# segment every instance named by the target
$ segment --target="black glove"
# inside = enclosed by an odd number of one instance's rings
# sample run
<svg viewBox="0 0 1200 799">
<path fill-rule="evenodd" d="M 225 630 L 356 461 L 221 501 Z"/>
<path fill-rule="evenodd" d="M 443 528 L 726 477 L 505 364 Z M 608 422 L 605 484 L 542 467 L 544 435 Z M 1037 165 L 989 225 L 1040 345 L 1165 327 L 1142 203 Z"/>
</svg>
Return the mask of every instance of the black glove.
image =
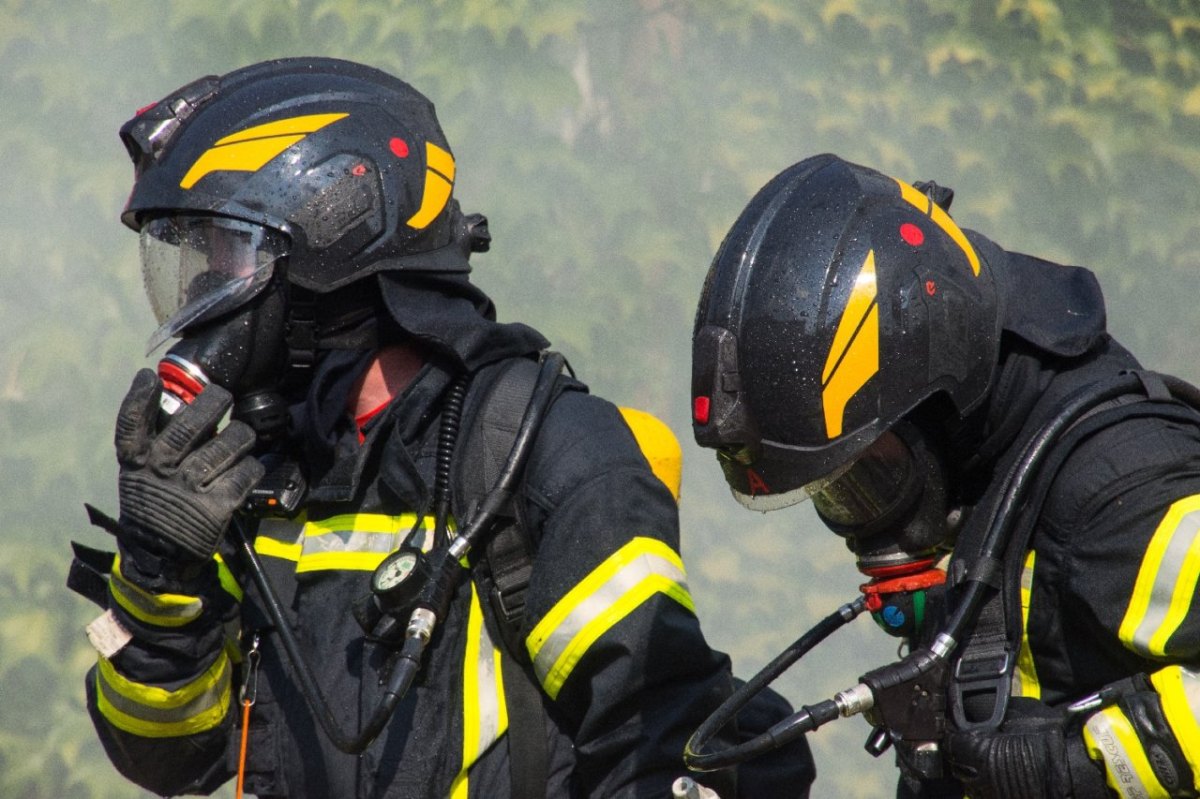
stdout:
<svg viewBox="0 0 1200 799">
<path fill-rule="evenodd" d="M 1079 734 L 1066 736 L 1063 714 L 1036 700 L 1017 697 L 1010 700 L 1004 723 L 995 732 L 958 732 L 951 735 L 948 742 L 948 755 L 953 775 L 963 783 L 966 794 L 973 799 L 1098 799 L 1111 796 L 1099 767 L 1089 759 Z"/>
<path fill-rule="evenodd" d="M 132 540 L 121 543 L 150 549 L 157 554 L 206 561 L 212 557 L 234 512 L 242 506 L 265 470 L 249 453 L 255 443 L 255 434 L 245 423 L 234 421 L 214 435 L 219 422 L 233 402 L 228 390 L 211 384 L 192 403 L 181 408 L 161 431 L 157 431 L 161 382 L 151 369 L 139 371 L 121 406 L 117 419 L 115 441 L 120 471 L 119 480 L 120 526 Z"/>
</svg>

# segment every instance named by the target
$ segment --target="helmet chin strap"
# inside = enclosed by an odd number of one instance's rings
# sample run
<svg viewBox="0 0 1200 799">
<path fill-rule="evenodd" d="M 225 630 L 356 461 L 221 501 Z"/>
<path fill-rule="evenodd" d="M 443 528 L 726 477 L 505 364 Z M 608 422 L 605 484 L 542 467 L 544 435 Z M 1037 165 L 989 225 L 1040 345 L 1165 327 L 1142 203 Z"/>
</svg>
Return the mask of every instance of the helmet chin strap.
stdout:
<svg viewBox="0 0 1200 799">
<path fill-rule="evenodd" d="M 363 289 L 362 285 L 353 285 L 337 292 L 321 295 L 287 281 L 287 321 L 284 334 L 288 355 L 288 365 L 281 389 L 286 394 L 304 390 L 310 382 L 320 353 L 334 350 L 363 351 L 376 349 L 379 345 L 377 295 Z"/>
</svg>

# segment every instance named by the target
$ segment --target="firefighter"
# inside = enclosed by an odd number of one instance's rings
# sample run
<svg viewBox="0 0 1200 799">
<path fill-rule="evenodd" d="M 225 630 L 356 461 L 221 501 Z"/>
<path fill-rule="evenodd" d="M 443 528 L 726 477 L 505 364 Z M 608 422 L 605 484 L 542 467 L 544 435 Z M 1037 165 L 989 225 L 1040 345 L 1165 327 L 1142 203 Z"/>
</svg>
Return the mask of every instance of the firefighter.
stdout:
<svg viewBox="0 0 1200 799">
<path fill-rule="evenodd" d="M 693 336 L 693 427 L 697 443 L 714 449 L 735 498 L 749 509 L 774 510 L 811 498 L 818 517 L 845 542 L 868 579 L 861 599 L 882 627 L 905 640 L 912 654 L 885 678 L 862 663 L 864 693 L 845 692 L 831 703 L 833 717 L 868 707 L 877 754 L 894 743 L 902 797 L 1179 797 L 1200 795 L 1200 609 L 1195 604 L 1200 517 L 1200 423 L 1195 390 L 1175 378 L 1149 372 L 1107 332 L 1101 289 L 1091 272 L 1002 249 L 980 234 L 960 229 L 947 212 L 954 193 L 934 183 L 910 184 L 828 154 L 786 168 L 753 198 L 726 236 L 705 281 Z"/>
<path fill-rule="evenodd" d="M 78 545 L 71 583 L 97 588 L 108 610 L 88 628 L 101 657 L 86 679 L 88 708 L 106 752 L 121 774 L 157 794 L 208 793 L 236 777 L 237 789 L 263 797 L 665 797 L 685 770 L 680 755 L 689 729 L 733 689 L 727 657 L 709 648 L 700 630 L 678 551 L 678 445 L 660 422 L 619 410 L 564 373 L 537 330 L 496 320 L 492 301 L 467 279 L 469 255 L 488 249 L 486 219 L 463 214 L 452 194 L 457 165 L 428 100 L 408 85 L 373 68 L 334 59 L 298 58 L 266 62 L 192 82 L 138 113 L 120 131 L 135 166 L 135 183 L 121 221 L 140 233 L 145 284 L 159 323 L 149 347 L 177 338 L 157 370 L 139 372 L 118 414 L 119 517 L 91 509 L 93 520 L 117 536 L 115 558 Z M 793 795 L 812 778 L 806 749 L 766 770 L 741 775 L 745 795 Z M 656 437 L 669 447 L 653 471 L 637 442 Z M 725 797 L 738 795 L 733 779 L 709 781 Z M 781 699 L 759 709 L 768 716 L 789 710 Z"/>
</svg>

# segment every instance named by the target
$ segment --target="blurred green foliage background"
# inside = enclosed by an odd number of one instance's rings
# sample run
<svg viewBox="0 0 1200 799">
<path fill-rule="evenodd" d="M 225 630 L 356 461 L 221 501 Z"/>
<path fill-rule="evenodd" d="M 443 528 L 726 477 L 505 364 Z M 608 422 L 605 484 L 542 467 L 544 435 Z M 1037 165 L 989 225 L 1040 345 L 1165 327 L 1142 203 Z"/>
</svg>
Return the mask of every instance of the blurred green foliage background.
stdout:
<svg viewBox="0 0 1200 799">
<path fill-rule="evenodd" d="M 747 677 L 821 616 L 853 596 L 858 582 L 849 555 L 805 507 L 761 517 L 744 511 L 729 497 L 712 457 L 692 444 L 687 413 L 692 313 L 709 260 L 741 207 L 770 176 L 804 156 L 828 150 L 910 180 L 933 179 L 956 190 L 955 217 L 1008 247 L 1094 268 L 1110 301 L 1110 326 L 1148 365 L 1200 379 L 1192 345 L 1200 326 L 1196 271 L 1200 237 L 1200 3 L 1192 0 L 228 0 L 0 0 L 0 482 L 0 796 L 22 798 L 139 796 L 108 766 L 82 709 L 82 676 L 93 656 L 80 630 L 95 611 L 63 588 L 72 536 L 102 547 L 104 535 L 87 527 L 82 502 L 116 510 L 111 421 L 154 326 L 140 285 L 135 236 L 116 221 L 132 175 L 115 130 L 133 111 L 192 79 L 272 57 L 317 54 L 357 59 L 400 75 L 432 98 L 457 156 L 461 204 L 490 216 L 493 252 L 476 259 L 475 279 L 496 298 L 502 317 L 540 326 L 598 394 L 654 412 L 672 425 L 685 447 L 684 546 L 692 590 L 709 635 Z M 777 685 L 796 703 L 825 698 L 894 655 L 894 643 L 862 620 L 801 663 Z M 821 773 L 814 797 L 875 797 L 892 791 L 891 756 L 873 760 L 859 748 L 868 728 L 858 719 L 832 724 L 811 737 Z"/>
</svg>

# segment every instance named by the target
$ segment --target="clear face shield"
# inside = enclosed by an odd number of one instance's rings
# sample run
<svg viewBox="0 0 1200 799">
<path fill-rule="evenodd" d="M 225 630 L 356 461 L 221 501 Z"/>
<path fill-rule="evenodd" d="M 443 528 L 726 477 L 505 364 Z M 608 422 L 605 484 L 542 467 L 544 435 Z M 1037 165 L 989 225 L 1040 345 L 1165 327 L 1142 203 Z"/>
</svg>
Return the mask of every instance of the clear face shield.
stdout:
<svg viewBox="0 0 1200 799">
<path fill-rule="evenodd" d="M 269 283 L 279 260 L 287 254 L 288 240 L 284 233 L 259 225 L 224 217 L 186 215 L 152 218 L 141 227 L 140 248 L 145 289 L 159 326 L 147 342 L 147 355 L 167 340 L 180 335 L 187 327 L 213 319 L 239 307 L 256 295 Z"/>
<path fill-rule="evenodd" d="M 819 516 L 832 531 L 846 539 L 864 571 L 927 559 L 940 548 L 948 544 L 953 531 L 948 526 L 945 471 L 939 458 L 915 426 L 903 423 L 881 434 L 868 448 L 819 479 L 805 482 L 786 459 L 769 457 L 754 458 L 749 449 L 718 451 L 719 459 L 736 498 L 749 509 L 771 511 L 811 499 Z"/>
<path fill-rule="evenodd" d="M 854 462 L 843 464 L 817 480 L 805 483 L 798 479 L 793 466 L 786 459 L 755 456 L 749 447 L 717 449 L 718 461 L 737 501 L 749 509 L 764 512 L 779 510 L 810 500 L 843 474 Z"/>
</svg>

